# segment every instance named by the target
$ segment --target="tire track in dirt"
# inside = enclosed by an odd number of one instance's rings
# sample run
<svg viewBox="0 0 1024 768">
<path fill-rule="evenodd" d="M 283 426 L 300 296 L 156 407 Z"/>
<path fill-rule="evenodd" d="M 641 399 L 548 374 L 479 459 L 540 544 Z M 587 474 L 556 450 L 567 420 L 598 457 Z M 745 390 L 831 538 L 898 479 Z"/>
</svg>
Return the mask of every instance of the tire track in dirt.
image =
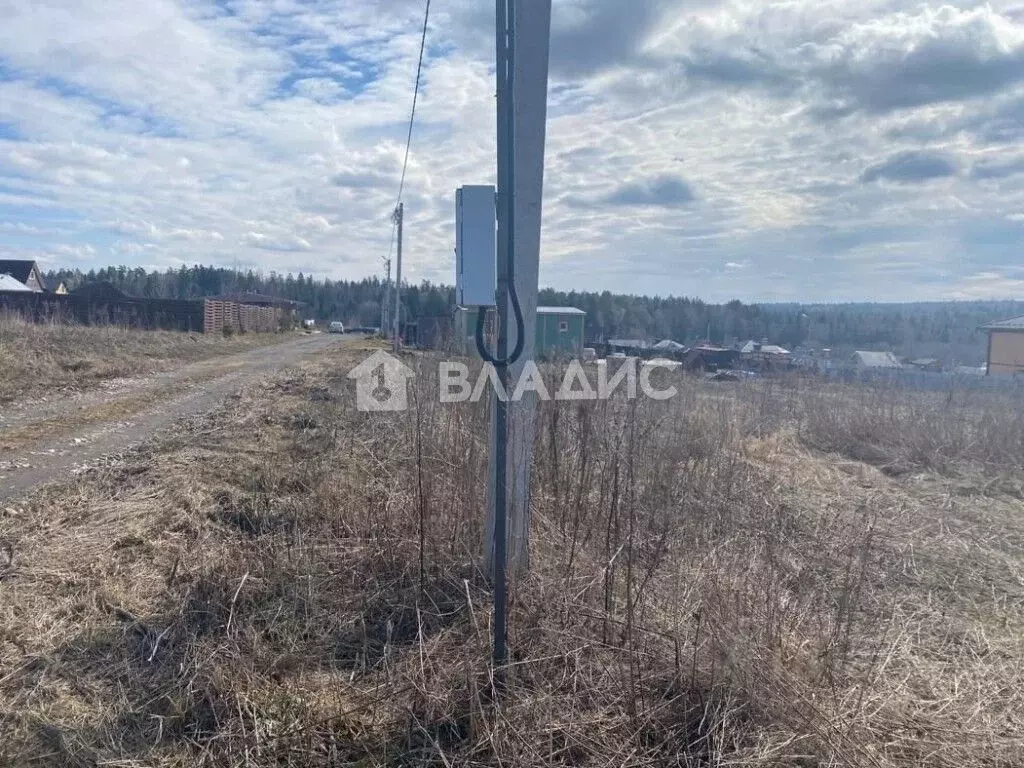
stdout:
<svg viewBox="0 0 1024 768">
<path fill-rule="evenodd" d="M 342 339 L 325 335 L 314 335 L 213 360 L 208 360 L 142 379 L 134 379 L 106 391 L 46 404 L 35 413 L 23 408 L 6 418 L 0 418 L 0 504 L 11 501 L 38 486 L 61 478 L 99 462 L 105 457 L 121 453 L 150 439 L 157 432 L 181 420 L 209 411 L 234 392 L 269 374 L 344 343 Z"/>
</svg>

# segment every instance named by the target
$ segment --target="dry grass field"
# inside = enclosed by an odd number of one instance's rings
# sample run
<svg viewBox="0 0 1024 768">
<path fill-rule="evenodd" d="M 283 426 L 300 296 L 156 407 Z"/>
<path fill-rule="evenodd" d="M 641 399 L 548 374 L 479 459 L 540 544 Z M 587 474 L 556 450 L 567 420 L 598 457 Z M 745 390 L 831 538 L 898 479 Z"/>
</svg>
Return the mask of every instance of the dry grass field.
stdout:
<svg viewBox="0 0 1024 768">
<path fill-rule="evenodd" d="M 140 331 L 114 327 L 89 327 L 59 324 L 30 324 L 14 316 L 0 314 L 0 405 L 20 399 L 30 399 L 42 395 L 61 394 L 89 389 L 106 380 L 152 373 L 206 358 L 245 350 L 275 342 L 284 337 L 280 334 L 246 334 L 230 337 L 163 331 Z"/>
<path fill-rule="evenodd" d="M 539 414 L 534 474 L 532 572 L 514 586 L 509 690 L 497 703 L 488 684 L 489 592 L 477 569 L 486 484 L 485 405 L 440 405 L 430 389 L 429 361 L 421 358 L 411 411 L 401 414 L 359 414 L 345 374 L 362 355 L 351 347 L 256 387 L 142 452 L 2 512 L 0 541 L 0 764 L 71 766 L 469 766 L 1012 766 L 1024 764 L 1024 402 L 990 393 L 927 394 L 793 382 L 712 383 L 681 379 L 674 400 L 546 404 Z"/>
</svg>

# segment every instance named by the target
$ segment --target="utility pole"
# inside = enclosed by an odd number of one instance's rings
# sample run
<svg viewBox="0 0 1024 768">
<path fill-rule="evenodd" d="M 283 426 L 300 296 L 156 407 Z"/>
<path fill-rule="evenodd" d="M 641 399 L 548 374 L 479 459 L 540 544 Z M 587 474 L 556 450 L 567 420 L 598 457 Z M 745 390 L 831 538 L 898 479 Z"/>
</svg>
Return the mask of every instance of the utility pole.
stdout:
<svg viewBox="0 0 1024 768">
<path fill-rule="evenodd" d="M 396 274 L 394 316 L 392 320 L 393 326 L 393 352 L 397 353 L 400 348 L 400 317 L 401 295 L 402 265 L 403 233 L 404 203 L 399 202 L 394 214 L 395 222 L 397 226 L 397 253 Z"/>
<path fill-rule="evenodd" d="M 380 332 L 387 334 L 389 326 L 388 318 L 389 314 L 388 310 L 390 299 L 391 265 L 391 258 L 385 259 L 386 271 L 386 279 L 384 287 L 384 295 L 381 306 Z"/>
<path fill-rule="evenodd" d="M 504 390 L 510 396 L 526 365 L 533 364 L 537 300 L 551 10 L 551 0 L 532 0 L 526 4 L 513 0 L 496 0 L 497 122 L 498 193 L 497 198 L 497 317 L 499 330 L 496 358 L 505 361 L 511 346 L 521 349 L 521 354 L 507 365 L 495 365 Z M 488 514 L 485 522 L 484 567 L 494 582 L 494 609 L 493 663 L 496 687 L 502 687 L 507 659 L 507 573 L 520 574 L 528 569 L 530 478 L 534 430 L 535 393 L 528 393 L 519 401 L 502 401 L 496 393 L 492 408 Z M 513 289 L 521 311 L 522 335 L 509 298 Z"/>
<path fill-rule="evenodd" d="M 523 317 L 524 335 L 522 356 L 508 368 L 508 381 L 517 382 L 534 357 L 546 126 L 546 115 L 551 13 L 551 0 L 532 0 L 528 4 L 515 0 L 497 0 L 498 28 L 507 11 L 514 24 L 513 57 L 512 67 L 514 91 L 507 113 L 499 110 L 499 147 L 506 147 L 504 126 L 513 123 L 514 146 L 499 152 L 499 169 L 504 155 L 508 158 L 512 177 L 510 190 L 514 203 L 514 215 L 509 227 L 514 243 L 515 274 L 514 281 Z M 507 550 L 509 570 L 514 574 L 525 572 L 529 566 L 529 533 L 530 467 L 532 462 L 536 393 L 528 392 L 518 401 L 508 403 L 508 446 L 507 453 L 508 487 Z M 496 451 L 492 450 L 490 461 L 489 513 L 485 521 L 484 572 L 494 574 Z M 517 344 L 515 320 L 499 292 L 498 323 L 509 330 L 508 346 Z M 508 239 L 502 235 L 501 192 L 499 183 L 499 221 L 497 279 L 499 285 L 508 282 L 506 260 L 501 257 L 502 242 Z M 492 416 L 491 445 L 495 447 L 495 424 Z"/>
</svg>

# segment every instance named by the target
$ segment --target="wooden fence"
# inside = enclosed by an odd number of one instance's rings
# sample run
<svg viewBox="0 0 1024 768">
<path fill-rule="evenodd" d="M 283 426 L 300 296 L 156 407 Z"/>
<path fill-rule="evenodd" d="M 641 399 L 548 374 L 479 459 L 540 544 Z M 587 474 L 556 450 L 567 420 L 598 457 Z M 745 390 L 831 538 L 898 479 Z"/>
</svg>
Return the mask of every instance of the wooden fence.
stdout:
<svg viewBox="0 0 1024 768">
<path fill-rule="evenodd" d="M 12 313 L 32 322 L 66 322 L 84 325 L 112 325 L 140 329 L 156 329 L 211 333 L 238 332 L 274 332 L 280 329 L 284 310 L 271 307 L 216 300 L 185 300 L 134 298 L 109 298 L 41 293 L 11 292 L 0 292 L 0 313 Z"/>
<path fill-rule="evenodd" d="M 85 325 L 116 325 L 129 328 L 192 331 L 203 332 L 203 303 L 199 301 L 135 298 L 104 298 L 59 294 L 12 292 L 0 292 L 0 311 L 16 314 L 31 322 L 70 322 Z"/>
</svg>

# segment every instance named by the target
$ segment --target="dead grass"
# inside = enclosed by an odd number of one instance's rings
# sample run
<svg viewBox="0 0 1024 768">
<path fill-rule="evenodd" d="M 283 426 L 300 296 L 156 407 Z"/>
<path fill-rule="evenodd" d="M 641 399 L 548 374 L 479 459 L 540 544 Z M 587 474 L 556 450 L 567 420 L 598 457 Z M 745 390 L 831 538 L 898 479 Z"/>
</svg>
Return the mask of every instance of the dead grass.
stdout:
<svg viewBox="0 0 1024 768">
<path fill-rule="evenodd" d="M 190 362 L 277 342 L 287 337 L 282 334 L 237 334 L 231 337 L 161 331 L 137 331 L 112 326 L 88 327 L 52 323 L 32 324 L 10 315 L 0 315 L 0 404 L 47 395 L 79 391 L 91 388 L 106 380 L 161 371 Z"/>
<path fill-rule="evenodd" d="M 967 450 L 941 474 L 921 467 L 895 477 L 864 461 L 810 445 L 827 433 L 786 387 L 714 387 L 688 381 L 672 402 L 562 403 L 541 408 L 536 449 L 532 573 L 516 585 L 512 619 L 510 689 L 497 706 L 488 679 L 489 592 L 477 569 L 485 492 L 484 405 L 441 406 L 427 392 L 430 373 L 421 367 L 412 413 L 358 414 L 345 375 L 355 360 L 350 349 L 249 392 L 158 446 L 4 514 L 0 526 L 0 713 L 0 765 L 237 765 L 1010 766 L 1024 762 L 1024 525 L 1019 497 L 974 482 L 991 449 Z M 902 444 L 875 422 L 871 440 Z"/>
<path fill-rule="evenodd" d="M 29 423 L 21 426 L 0 430 L 0 453 L 22 450 L 40 441 L 71 433 L 88 426 L 130 417 L 152 404 L 173 394 L 174 388 L 164 388 L 147 392 L 139 396 L 121 398 L 111 402 L 100 404 L 66 415 Z"/>
<path fill-rule="evenodd" d="M 947 392 L 909 392 L 893 386 L 812 386 L 801 391 L 801 435 L 808 444 L 821 450 L 837 452 L 882 467 L 888 474 L 900 474 L 924 469 L 952 475 L 972 469 L 989 476 L 1019 470 L 1024 452 L 1024 388 L 1014 391 L 951 390 Z"/>
</svg>

